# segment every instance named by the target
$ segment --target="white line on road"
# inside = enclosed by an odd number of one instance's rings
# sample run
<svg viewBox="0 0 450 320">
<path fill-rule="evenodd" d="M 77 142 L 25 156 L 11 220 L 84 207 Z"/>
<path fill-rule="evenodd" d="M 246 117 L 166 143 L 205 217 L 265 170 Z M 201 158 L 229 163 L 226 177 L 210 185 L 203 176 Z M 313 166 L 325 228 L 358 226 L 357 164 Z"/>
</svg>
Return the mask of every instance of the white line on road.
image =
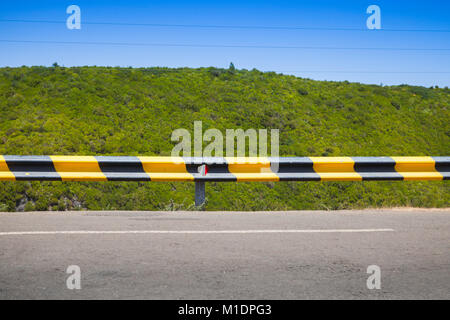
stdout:
<svg viewBox="0 0 450 320">
<path fill-rule="evenodd" d="M 305 229 L 301 230 L 149 230 L 109 231 L 55 231 L 29 231 L 7 232 L 0 232 L 0 236 L 30 235 L 79 235 L 102 234 L 263 234 L 286 233 L 358 233 L 381 232 L 391 232 L 396 231 L 393 229 Z"/>
</svg>

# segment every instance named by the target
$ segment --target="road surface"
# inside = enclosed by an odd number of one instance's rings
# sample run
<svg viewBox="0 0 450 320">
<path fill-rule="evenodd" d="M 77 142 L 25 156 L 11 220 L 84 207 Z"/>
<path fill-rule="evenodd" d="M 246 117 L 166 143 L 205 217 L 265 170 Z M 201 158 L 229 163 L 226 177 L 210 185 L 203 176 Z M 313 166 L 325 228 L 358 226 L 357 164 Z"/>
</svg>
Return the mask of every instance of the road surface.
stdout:
<svg viewBox="0 0 450 320">
<path fill-rule="evenodd" d="M 117 212 L 13 213 L 0 213 L 0 299 L 433 299 L 450 299 L 450 209 L 399 210 L 327 211 L 282 212 Z M 372 265 L 380 267 L 380 289 L 367 289 L 367 268 Z M 72 265 L 80 267 L 80 289 L 68 289 L 66 281 L 72 275 L 65 272 Z"/>
</svg>

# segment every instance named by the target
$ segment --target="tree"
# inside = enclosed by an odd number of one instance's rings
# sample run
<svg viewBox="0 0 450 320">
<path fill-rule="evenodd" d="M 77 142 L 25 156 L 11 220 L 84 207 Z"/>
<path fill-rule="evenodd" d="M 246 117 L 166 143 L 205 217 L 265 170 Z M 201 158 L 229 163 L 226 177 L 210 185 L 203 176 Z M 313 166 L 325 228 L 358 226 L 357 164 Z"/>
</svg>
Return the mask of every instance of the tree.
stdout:
<svg viewBox="0 0 450 320">
<path fill-rule="evenodd" d="M 235 74 L 236 69 L 233 63 L 231 62 L 229 66 L 229 71 L 231 74 Z"/>
</svg>

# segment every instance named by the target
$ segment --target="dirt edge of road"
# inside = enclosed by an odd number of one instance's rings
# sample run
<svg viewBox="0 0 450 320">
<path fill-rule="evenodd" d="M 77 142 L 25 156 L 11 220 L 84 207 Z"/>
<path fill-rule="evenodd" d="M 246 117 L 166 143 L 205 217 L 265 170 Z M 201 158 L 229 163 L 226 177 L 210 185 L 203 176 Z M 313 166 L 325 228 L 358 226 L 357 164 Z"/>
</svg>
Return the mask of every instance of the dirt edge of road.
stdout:
<svg viewBox="0 0 450 320">
<path fill-rule="evenodd" d="M 355 209 L 333 210 L 302 210 L 280 211 L 238 211 L 240 210 L 232 211 L 150 211 L 144 210 L 138 211 L 116 210 L 90 210 L 68 211 L 31 211 L 21 212 L 17 211 L 13 212 L 0 212 L 0 215 L 9 214 L 17 214 L 21 215 L 26 214 L 60 214 L 67 213 L 65 214 L 88 213 L 102 213 L 104 214 L 117 212 L 140 213 L 164 213 L 168 214 L 173 213 L 203 213 L 207 214 L 222 213 L 230 213 L 228 214 L 237 213 L 270 213 L 274 214 L 281 213 L 302 213 L 306 212 L 310 213 L 313 212 L 321 213 L 325 212 L 334 213 L 354 213 L 358 212 L 363 213 L 367 211 L 372 213 L 375 212 L 382 213 L 387 211 L 402 212 L 417 212 L 421 211 L 434 212 L 450 212 L 450 207 L 442 208 L 431 208 L 409 207 L 393 207 L 391 208 L 373 208 Z"/>
</svg>

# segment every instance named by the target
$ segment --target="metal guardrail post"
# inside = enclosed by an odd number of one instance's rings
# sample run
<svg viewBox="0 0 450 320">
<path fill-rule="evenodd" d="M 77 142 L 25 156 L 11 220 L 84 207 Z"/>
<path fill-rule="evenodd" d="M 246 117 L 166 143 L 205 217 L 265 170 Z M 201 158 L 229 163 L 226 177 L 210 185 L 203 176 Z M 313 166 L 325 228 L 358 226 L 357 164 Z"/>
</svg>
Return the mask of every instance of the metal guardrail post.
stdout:
<svg viewBox="0 0 450 320">
<path fill-rule="evenodd" d="M 197 181 L 195 181 L 195 205 L 196 207 L 200 207 L 204 205 L 206 200 L 205 191 L 205 182 L 201 180 Z M 205 176 L 207 172 L 207 168 L 204 164 L 198 167 L 198 172 L 201 176 Z"/>
<path fill-rule="evenodd" d="M 200 206 L 204 205 L 205 201 L 205 182 L 203 181 L 196 181 L 195 184 L 195 204 L 196 206 Z"/>
</svg>

